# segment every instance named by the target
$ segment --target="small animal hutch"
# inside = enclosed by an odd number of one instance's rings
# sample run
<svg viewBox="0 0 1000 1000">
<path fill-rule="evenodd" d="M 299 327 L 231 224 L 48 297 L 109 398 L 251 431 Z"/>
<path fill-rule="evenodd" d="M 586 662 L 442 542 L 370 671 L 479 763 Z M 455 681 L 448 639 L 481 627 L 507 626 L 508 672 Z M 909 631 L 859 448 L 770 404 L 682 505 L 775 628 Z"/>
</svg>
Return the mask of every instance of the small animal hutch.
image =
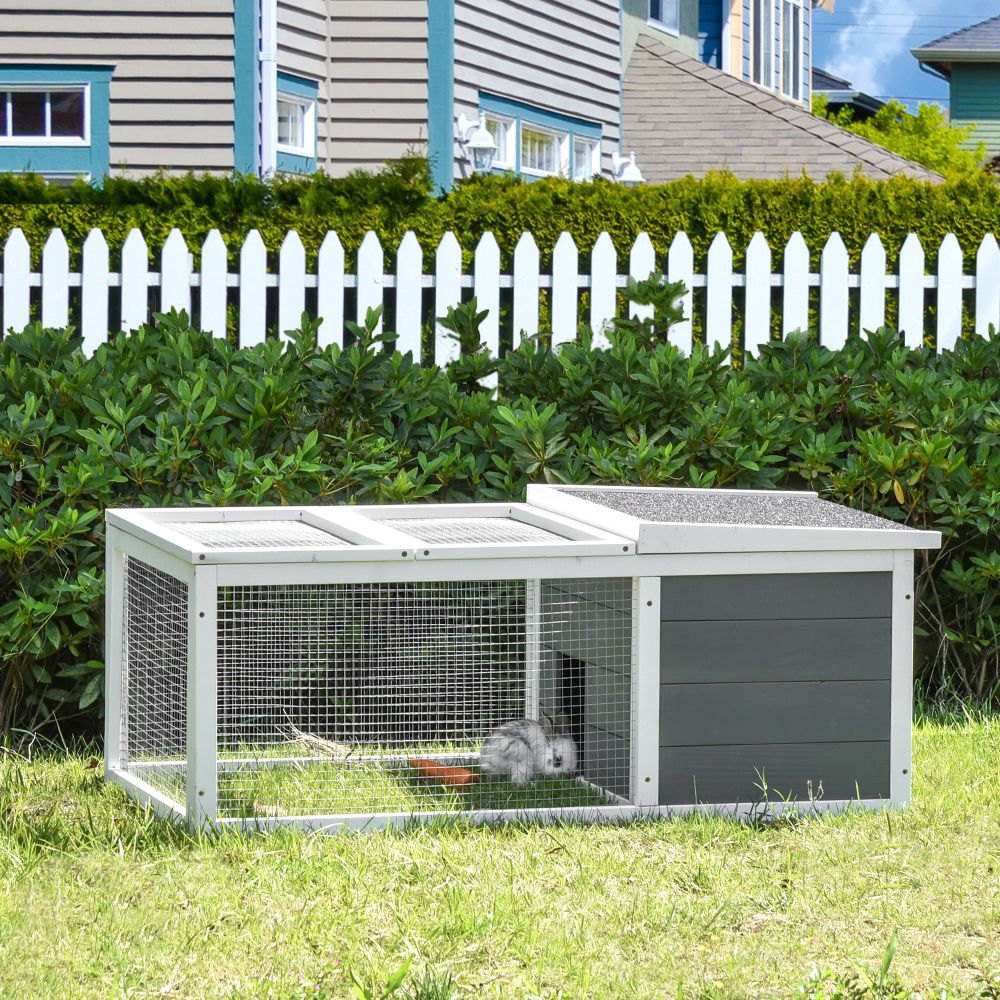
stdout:
<svg viewBox="0 0 1000 1000">
<path fill-rule="evenodd" d="M 798 493 L 536 486 L 525 504 L 431 504 L 371 507 L 179 508 L 108 511 L 106 774 L 159 813 L 198 826 L 370 828 L 459 813 L 481 821 L 509 818 L 619 819 L 708 809 L 741 816 L 774 809 L 903 804 L 909 799 L 914 550 L 939 546 L 940 537 Z M 538 758 L 528 772 L 490 773 L 483 745 L 513 731 L 515 748 Z"/>
</svg>

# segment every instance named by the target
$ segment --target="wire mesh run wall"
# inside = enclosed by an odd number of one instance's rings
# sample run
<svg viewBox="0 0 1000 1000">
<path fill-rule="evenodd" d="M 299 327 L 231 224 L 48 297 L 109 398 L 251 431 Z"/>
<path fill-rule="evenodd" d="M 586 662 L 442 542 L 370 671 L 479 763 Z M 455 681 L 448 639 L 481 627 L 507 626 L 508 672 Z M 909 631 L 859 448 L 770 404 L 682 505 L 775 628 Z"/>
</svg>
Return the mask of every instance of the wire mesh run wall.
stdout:
<svg viewBox="0 0 1000 1000">
<path fill-rule="evenodd" d="M 188 650 L 188 591 L 185 583 L 130 556 L 125 559 L 123 599 L 122 673 L 122 702 L 120 724 L 121 767 L 183 806 L 185 802 Z"/>
<path fill-rule="evenodd" d="M 220 818 L 418 813 L 443 811 L 552 809 L 620 804 L 630 798 L 633 640 L 632 579 L 247 586 L 222 588 L 218 600 L 218 809 Z"/>
</svg>

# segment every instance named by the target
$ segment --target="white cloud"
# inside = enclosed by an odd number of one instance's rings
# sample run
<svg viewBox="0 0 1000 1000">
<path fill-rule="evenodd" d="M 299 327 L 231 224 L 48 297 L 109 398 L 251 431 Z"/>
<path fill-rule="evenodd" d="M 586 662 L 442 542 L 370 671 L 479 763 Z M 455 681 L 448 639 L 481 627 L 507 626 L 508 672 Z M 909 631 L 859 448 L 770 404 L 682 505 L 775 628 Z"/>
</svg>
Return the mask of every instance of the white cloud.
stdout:
<svg viewBox="0 0 1000 1000">
<path fill-rule="evenodd" d="M 852 11 L 854 23 L 846 25 L 835 35 L 832 57 L 829 61 L 828 71 L 851 81 L 858 90 L 875 95 L 886 93 L 887 81 L 891 75 L 890 64 L 902 54 L 907 54 L 910 46 L 909 34 L 918 21 L 918 12 L 904 13 L 902 3 L 893 10 L 899 12 L 892 20 L 892 28 L 884 32 L 877 30 L 879 9 L 885 5 L 873 0 L 861 0 Z"/>
</svg>

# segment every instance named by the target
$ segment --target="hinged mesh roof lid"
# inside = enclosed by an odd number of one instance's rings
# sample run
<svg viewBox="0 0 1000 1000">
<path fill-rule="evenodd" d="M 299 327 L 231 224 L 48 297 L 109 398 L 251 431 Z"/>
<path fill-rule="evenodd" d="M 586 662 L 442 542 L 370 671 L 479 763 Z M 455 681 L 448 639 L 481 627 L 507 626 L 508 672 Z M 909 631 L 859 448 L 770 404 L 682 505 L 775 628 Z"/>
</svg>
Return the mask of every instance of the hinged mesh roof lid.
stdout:
<svg viewBox="0 0 1000 1000">
<path fill-rule="evenodd" d="M 208 549 L 257 548 L 310 548 L 349 547 L 351 543 L 303 522 L 290 520 L 259 520 L 202 522 L 190 521 L 170 521 L 165 525 L 172 531 Z"/>
<path fill-rule="evenodd" d="M 382 522 L 426 543 L 453 544 L 545 543 L 555 541 L 565 541 L 566 537 L 553 531 L 507 517 L 491 516 L 487 517 L 425 518 L 387 518 Z"/>
</svg>

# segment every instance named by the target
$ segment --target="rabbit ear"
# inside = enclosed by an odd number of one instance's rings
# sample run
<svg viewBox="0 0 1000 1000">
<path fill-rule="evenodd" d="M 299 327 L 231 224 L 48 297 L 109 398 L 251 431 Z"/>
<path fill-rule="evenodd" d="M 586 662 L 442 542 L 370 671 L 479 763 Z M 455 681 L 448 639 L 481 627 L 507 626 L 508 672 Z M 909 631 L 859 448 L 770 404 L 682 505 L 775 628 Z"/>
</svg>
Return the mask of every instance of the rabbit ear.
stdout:
<svg viewBox="0 0 1000 1000">
<path fill-rule="evenodd" d="M 541 722 L 545 733 L 550 736 L 554 734 L 556 730 L 556 716 L 549 709 L 543 708 L 540 710 Z"/>
<path fill-rule="evenodd" d="M 550 736 L 569 736 L 571 728 L 571 721 L 569 716 L 566 712 L 560 711 L 549 716 L 549 724 L 551 728 L 548 731 Z"/>
</svg>

